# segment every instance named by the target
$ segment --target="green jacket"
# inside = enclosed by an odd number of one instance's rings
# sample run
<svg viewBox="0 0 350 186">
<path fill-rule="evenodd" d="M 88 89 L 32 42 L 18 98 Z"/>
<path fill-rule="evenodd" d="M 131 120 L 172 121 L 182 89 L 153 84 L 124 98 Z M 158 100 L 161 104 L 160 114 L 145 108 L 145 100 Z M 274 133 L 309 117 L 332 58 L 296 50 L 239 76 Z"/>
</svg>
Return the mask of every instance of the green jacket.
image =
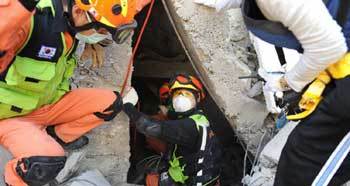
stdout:
<svg viewBox="0 0 350 186">
<path fill-rule="evenodd" d="M 45 105 L 57 102 L 69 89 L 70 82 L 69 81 L 73 74 L 76 66 L 76 61 L 73 55 L 75 48 L 74 46 L 68 51 L 65 44 L 64 30 L 60 28 L 62 24 L 62 19 L 58 19 L 60 15 L 63 15 L 63 8 L 60 0 L 42 0 L 39 4 L 36 13 L 31 19 L 31 29 L 30 34 L 24 46 L 17 54 L 12 63 L 4 73 L 0 75 L 0 119 L 3 119 L 27 114 Z M 76 40 L 73 45 L 76 46 Z"/>
</svg>

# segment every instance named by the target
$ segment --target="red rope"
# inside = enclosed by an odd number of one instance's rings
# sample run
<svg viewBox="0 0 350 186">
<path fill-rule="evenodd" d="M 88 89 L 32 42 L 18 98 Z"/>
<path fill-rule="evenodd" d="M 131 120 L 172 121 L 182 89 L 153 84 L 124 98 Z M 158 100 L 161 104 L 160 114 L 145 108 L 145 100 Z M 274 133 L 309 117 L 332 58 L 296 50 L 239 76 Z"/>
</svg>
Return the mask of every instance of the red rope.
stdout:
<svg viewBox="0 0 350 186">
<path fill-rule="evenodd" d="M 150 17 L 155 1 L 153 0 L 151 0 L 150 6 L 149 7 L 148 12 L 143 25 L 139 34 L 134 48 L 132 52 L 132 54 L 129 61 L 127 70 L 124 81 L 123 82 L 122 88 L 120 92 L 121 95 L 123 95 L 128 82 L 129 77 L 131 74 L 131 70 L 134 63 L 134 58 L 137 50 L 139 46 L 144 32 Z"/>
</svg>

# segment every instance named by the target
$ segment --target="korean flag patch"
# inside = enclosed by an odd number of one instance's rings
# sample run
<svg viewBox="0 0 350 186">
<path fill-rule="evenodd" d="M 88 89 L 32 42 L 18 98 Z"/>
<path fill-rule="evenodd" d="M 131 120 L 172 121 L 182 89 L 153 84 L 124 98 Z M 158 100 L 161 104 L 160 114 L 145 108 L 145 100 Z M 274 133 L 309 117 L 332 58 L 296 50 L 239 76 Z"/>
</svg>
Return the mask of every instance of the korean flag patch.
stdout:
<svg viewBox="0 0 350 186">
<path fill-rule="evenodd" d="M 51 59 L 55 56 L 56 52 L 56 48 L 50 47 L 49 47 L 42 45 L 40 50 L 38 54 L 38 57 L 46 59 Z"/>
</svg>

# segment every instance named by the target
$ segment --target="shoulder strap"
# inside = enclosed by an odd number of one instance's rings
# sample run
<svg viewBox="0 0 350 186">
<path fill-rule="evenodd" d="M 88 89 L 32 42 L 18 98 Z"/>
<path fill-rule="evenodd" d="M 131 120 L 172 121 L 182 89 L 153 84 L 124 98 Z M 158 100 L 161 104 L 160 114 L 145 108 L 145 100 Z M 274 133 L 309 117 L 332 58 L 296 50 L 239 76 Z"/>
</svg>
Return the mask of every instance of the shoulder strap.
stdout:
<svg viewBox="0 0 350 186">
<path fill-rule="evenodd" d="M 336 20 L 341 27 L 344 27 L 347 21 L 349 13 L 350 7 L 350 1 L 348 0 L 340 0 L 339 7 L 337 14 Z M 325 0 L 323 1 L 327 1 L 329 0 Z"/>
<path fill-rule="evenodd" d="M 52 8 L 51 9 L 52 12 L 54 16 L 55 14 L 55 10 L 53 4 L 51 0 L 40 0 L 40 1 L 37 6 L 38 9 L 48 8 Z"/>
<path fill-rule="evenodd" d="M 196 114 L 189 117 L 190 118 L 195 121 L 198 131 L 199 129 L 199 127 L 205 127 L 203 128 L 209 127 L 209 122 L 205 116 L 201 114 Z"/>
</svg>

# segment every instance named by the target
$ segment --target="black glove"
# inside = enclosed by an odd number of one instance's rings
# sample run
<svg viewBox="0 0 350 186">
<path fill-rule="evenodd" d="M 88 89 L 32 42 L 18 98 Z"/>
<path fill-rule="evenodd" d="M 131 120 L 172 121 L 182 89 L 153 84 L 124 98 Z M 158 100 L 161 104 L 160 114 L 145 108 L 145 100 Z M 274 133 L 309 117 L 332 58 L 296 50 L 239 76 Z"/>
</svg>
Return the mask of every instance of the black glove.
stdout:
<svg viewBox="0 0 350 186">
<path fill-rule="evenodd" d="M 136 126 L 137 131 L 147 136 L 149 136 L 157 138 L 161 135 L 161 123 L 150 118 L 146 115 L 140 112 L 130 103 L 126 103 L 123 107 L 124 112 L 129 116 L 131 123 L 135 124 Z"/>
<path fill-rule="evenodd" d="M 114 91 L 114 92 L 116 95 L 116 100 L 106 109 L 102 112 L 95 112 L 94 115 L 99 118 L 104 120 L 105 121 L 110 121 L 114 119 L 122 109 L 123 107 L 123 103 L 121 95 L 118 92 Z"/>
<path fill-rule="evenodd" d="M 302 94 L 303 93 L 299 93 L 292 90 L 288 90 L 288 91 L 283 92 L 283 98 L 278 98 L 276 97 L 277 106 L 281 107 L 279 108 L 284 108 L 287 113 L 290 114 L 294 114 L 299 112 L 299 102 L 301 98 Z"/>
</svg>

